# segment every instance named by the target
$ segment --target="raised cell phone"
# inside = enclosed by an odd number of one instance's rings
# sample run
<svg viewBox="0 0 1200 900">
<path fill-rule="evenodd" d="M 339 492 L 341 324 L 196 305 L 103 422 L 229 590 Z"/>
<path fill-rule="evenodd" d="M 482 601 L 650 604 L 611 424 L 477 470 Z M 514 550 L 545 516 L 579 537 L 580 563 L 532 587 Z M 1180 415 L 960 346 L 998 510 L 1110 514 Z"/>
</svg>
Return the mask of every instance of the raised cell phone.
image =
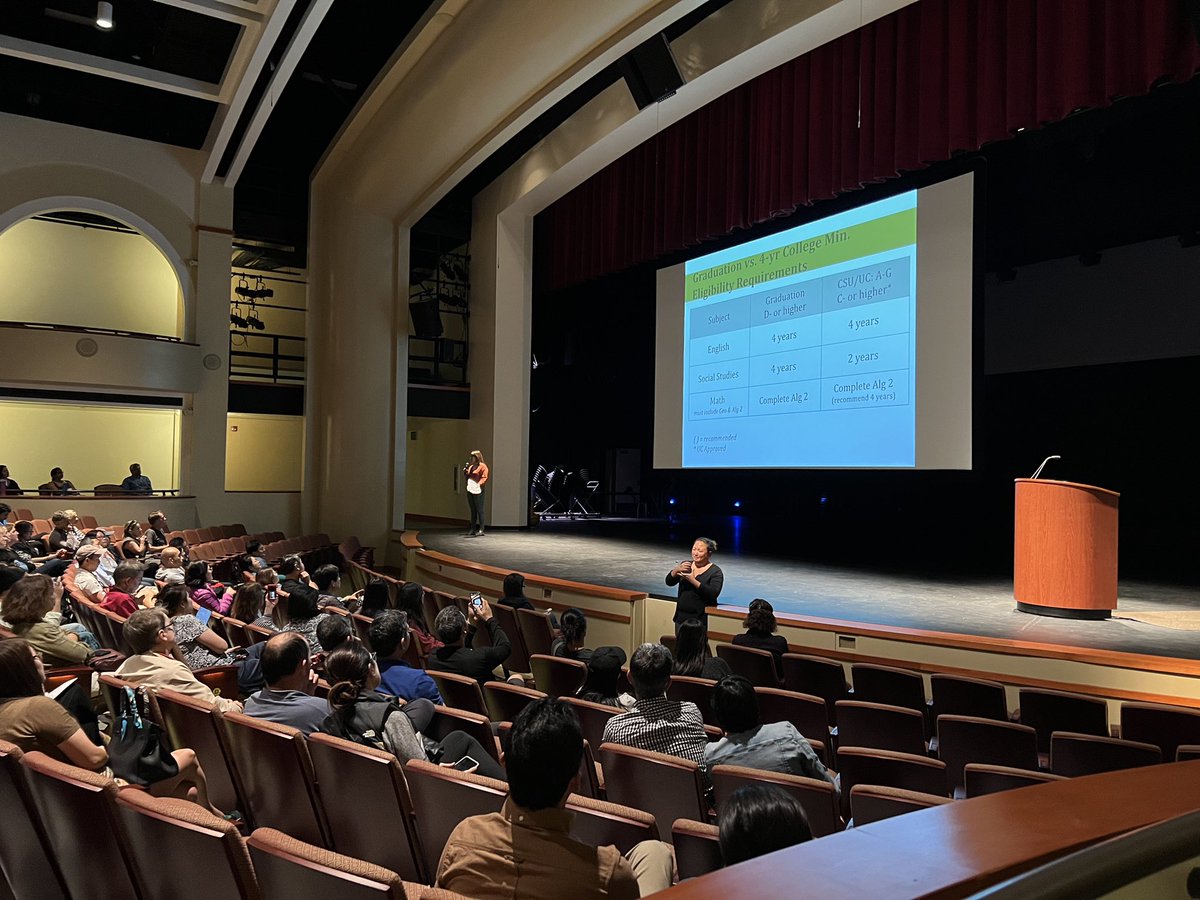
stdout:
<svg viewBox="0 0 1200 900">
<path fill-rule="evenodd" d="M 195 614 L 196 618 L 203 624 L 207 625 L 211 617 L 212 611 L 205 607 L 200 607 Z"/>
<path fill-rule="evenodd" d="M 470 595 L 471 607 L 477 610 L 482 608 L 483 604 L 483 599 L 481 594 L 476 592 Z"/>
<path fill-rule="evenodd" d="M 453 768 L 460 771 L 468 771 L 478 766 L 478 762 L 470 756 L 464 756 L 454 764 Z"/>
</svg>

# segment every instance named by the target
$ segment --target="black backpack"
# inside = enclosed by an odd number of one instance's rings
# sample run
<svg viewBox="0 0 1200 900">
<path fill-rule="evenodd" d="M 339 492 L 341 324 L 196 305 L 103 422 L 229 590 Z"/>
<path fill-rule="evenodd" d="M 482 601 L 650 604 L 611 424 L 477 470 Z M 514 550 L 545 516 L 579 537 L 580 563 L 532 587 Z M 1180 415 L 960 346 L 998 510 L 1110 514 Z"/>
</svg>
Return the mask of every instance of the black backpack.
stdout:
<svg viewBox="0 0 1200 900">
<path fill-rule="evenodd" d="M 387 719 L 392 713 L 400 711 L 400 705 L 379 694 L 372 696 L 361 694 L 355 703 L 326 717 L 320 727 L 321 732 L 379 750 L 392 752 L 385 743 L 383 737 Z"/>
</svg>

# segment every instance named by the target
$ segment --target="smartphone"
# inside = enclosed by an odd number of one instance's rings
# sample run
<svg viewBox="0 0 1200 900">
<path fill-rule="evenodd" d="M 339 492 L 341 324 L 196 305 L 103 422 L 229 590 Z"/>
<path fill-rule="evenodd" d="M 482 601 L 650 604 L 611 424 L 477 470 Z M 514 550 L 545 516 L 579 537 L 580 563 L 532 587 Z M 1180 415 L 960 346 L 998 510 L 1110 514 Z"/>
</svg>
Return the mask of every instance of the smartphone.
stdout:
<svg viewBox="0 0 1200 900">
<path fill-rule="evenodd" d="M 277 587 L 274 585 L 269 585 L 266 590 L 266 599 L 270 602 L 276 602 L 277 598 Z"/>
<path fill-rule="evenodd" d="M 465 756 L 455 763 L 454 762 L 453 768 L 460 771 L 468 771 L 478 766 L 478 762 L 470 756 Z"/>
<path fill-rule="evenodd" d="M 208 608 L 202 607 L 197 610 L 198 611 L 194 614 L 201 624 L 207 625 L 213 612 Z"/>
<path fill-rule="evenodd" d="M 481 594 L 476 592 L 470 595 L 470 600 L 472 608 L 478 610 L 482 608 L 483 604 L 483 599 Z"/>
</svg>

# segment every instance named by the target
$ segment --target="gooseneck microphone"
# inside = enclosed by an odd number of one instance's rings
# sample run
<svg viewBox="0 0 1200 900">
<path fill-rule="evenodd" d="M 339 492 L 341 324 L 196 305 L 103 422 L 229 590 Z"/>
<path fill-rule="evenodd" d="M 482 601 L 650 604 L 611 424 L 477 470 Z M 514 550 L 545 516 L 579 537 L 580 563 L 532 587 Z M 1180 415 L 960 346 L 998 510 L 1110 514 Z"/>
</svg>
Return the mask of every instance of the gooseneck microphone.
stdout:
<svg viewBox="0 0 1200 900">
<path fill-rule="evenodd" d="M 1047 457 L 1043 461 L 1037 468 L 1031 477 L 1031 479 L 1037 479 L 1049 461 L 1062 459 L 1060 455 L 1052 455 Z"/>
</svg>

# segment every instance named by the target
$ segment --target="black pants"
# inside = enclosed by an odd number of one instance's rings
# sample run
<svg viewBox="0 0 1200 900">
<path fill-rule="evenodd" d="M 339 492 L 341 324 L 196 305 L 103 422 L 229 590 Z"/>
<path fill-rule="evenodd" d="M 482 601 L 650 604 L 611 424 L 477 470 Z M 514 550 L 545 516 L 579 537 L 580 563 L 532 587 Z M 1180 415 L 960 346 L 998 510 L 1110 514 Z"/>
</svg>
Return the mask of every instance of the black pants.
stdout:
<svg viewBox="0 0 1200 900">
<path fill-rule="evenodd" d="M 505 771 L 492 755 L 479 744 L 474 738 L 462 731 L 454 731 L 447 735 L 440 743 L 443 751 L 441 761 L 447 763 L 457 762 L 465 756 L 469 756 L 477 761 L 479 765 L 473 774 L 507 781 Z"/>
<path fill-rule="evenodd" d="M 473 532 L 482 532 L 484 529 L 484 493 L 476 494 L 469 492 L 467 494 L 470 510 L 471 525 L 470 530 Z"/>
</svg>

